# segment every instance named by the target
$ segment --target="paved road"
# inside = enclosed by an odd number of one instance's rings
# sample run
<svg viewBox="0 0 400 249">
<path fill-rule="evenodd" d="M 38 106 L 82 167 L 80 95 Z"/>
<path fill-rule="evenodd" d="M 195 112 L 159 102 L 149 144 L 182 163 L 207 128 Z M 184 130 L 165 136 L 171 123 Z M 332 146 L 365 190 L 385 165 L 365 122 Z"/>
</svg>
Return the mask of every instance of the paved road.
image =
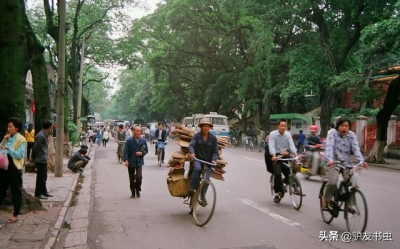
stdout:
<svg viewBox="0 0 400 249">
<path fill-rule="evenodd" d="M 295 248 L 400 248 L 400 217 L 398 213 L 398 198 L 400 194 L 398 180 L 400 176 L 400 171 L 389 169 L 371 167 L 362 173 L 361 188 L 367 197 L 369 212 L 368 233 L 381 232 L 392 235 L 392 242 L 382 241 L 357 242 L 345 243 L 341 241 L 320 241 L 320 233 L 346 232 L 346 225 L 342 214 L 329 225 L 322 222 L 319 207 L 318 193 L 321 183 L 320 179 L 307 180 L 300 176 L 303 188 L 306 194 L 301 211 L 295 211 L 286 196 L 279 205 L 272 201 L 268 180 L 270 175 L 266 172 L 262 154 L 257 152 L 249 152 L 229 147 L 222 152 L 229 163 L 224 181 L 215 181 L 218 197 L 216 211 L 211 221 L 203 228 L 197 227 L 188 212 L 188 207 L 182 204 L 183 199 L 171 197 L 167 189 L 166 178 L 168 167 L 157 167 L 153 147 L 145 159 L 142 198 L 130 199 L 128 173 L 125 167 L 117 163 L 115 152 L 117 146 L 111 141 L 108 148 L 97 148 L 94 164 L 95 173 L 93 181 L 94 203 L 90 218 L 89 233 L 89 248 Z M 180 147 L 170 142 L 167 146 L 167 155 Z"/>
</svg>

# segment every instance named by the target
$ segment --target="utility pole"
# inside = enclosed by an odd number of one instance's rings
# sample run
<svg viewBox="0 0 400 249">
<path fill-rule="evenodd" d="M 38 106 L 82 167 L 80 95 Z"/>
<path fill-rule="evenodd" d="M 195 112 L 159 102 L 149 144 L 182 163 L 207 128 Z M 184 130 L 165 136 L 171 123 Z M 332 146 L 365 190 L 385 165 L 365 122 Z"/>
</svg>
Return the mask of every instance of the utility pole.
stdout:
<svg viewBox="0 0 400 249">
<path fill-rule="evenodd" d="M 77 113 L 76 124 L 77 130 L 77 134 L 80 140 L 80 131 L 81 113 L 82 98 L 83 78 L 83 70 L 84 60 L 85 42 L 85 35 L 83 35 L 82 45 L 81 52 L 80 70 L 79 87 L 78 94 Z"/>
<path fill-rule="evenodd" d="M 59 0 L 59 40 L 58 55 L 59 53 L 58 62 L 58 78 L 57 101 L 57 119 L 56 142 L 56 154 L 55 177 L 63 177 L 63 164 L 64 124 L 64 109 L 65 87 L 65 79 L 66 43 L 65 39 L 66 35 L 65 19 L 66 5 L 65 0 Z"/>
</svg>

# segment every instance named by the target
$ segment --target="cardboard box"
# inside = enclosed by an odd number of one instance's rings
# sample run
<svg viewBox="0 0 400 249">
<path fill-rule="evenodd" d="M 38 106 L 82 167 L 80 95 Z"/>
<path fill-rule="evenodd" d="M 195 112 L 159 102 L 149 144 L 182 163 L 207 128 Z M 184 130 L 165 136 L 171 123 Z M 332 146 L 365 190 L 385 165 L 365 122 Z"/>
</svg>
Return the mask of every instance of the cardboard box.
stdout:
<svg viewBox="0 0 400 249">
<path fill-rule="evenodd" d="M 175 179 L 169 178 L 167 182 L 168 186 L 168 189 L 171 195 L 171 196 L 178 197 L 187 197 L 189 188 L 189 179 L 185 179 L 182 175 L 182 178 L 178 179 Z"/>
</svg>

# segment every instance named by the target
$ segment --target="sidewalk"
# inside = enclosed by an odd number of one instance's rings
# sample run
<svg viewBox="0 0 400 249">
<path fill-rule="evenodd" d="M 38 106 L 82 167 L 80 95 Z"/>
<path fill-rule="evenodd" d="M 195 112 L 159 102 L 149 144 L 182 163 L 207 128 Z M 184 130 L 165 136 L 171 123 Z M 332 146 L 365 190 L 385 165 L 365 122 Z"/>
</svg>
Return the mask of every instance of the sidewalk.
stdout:
<svg viewBox="0 0 400 249">
<path fill-rule="evenodd" d="M 42 201 L 43 207 L 48 211 L 39 211 L 19 216 L 18 222 L 11 224 L 6 224 L 6 221 L 10 218 L 11 214 L 4 211 L 0 211 L 0 224 L 2 227 L 0 230 L 0 249 L 29 248 L 35 249 L 52 248 L 57 240 L 57 236 L 62 228 L 66 214 L 75 190 L 80 174 L 74 173 L 67 168 L 68 159 L 63 158 L 63 177 L 55 177 L 53 172 L 48 172 L 47 188 L 52 197 Z M 27 193 L 34 195 L 36 180 L 36 173 L 23 173 L 23 185 Z"/>
</svg>

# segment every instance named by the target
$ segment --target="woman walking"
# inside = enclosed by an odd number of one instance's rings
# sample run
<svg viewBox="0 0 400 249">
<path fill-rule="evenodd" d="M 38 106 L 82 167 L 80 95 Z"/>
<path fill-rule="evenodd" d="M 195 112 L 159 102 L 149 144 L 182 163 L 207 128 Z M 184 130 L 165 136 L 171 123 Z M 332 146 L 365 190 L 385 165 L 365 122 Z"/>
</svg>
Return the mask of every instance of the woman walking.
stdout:
<svg viewBox="0 0 400 249">
<path fill-rule="evenodd" d="M 27 158 L 27 162 L 30 159 L 33 146 L 34 146 L 35 138 L 35 130 L 33 128 L 33 124 L 30 123 L 27 130 L 25 130 L 25 137 L 27 144 L 27 152 L 26 154 Z"/>
<path fill-rule="evenodd" d="M 14 205 L 14 209 L 12 217 L 6 223 L 14 223 L 18 221 L 18 216 L 20 212 L 22 204 L 22 194 L 21 190 L 22 182 L 22 168 L 24 164 L 25 152 L 27 145 L 25 138 L 19 133 L 22 128 L 22 121 L 18 118 L 13 117 L 8 120 L 7 133 L 4 138 L 0 145 L 0 148 L 6 151 L 9 163 L 7 170 L 0 170 L 0 205 L 2 204 L 5 198 L 8 188 L 10 187 Z"/>
</svg>

